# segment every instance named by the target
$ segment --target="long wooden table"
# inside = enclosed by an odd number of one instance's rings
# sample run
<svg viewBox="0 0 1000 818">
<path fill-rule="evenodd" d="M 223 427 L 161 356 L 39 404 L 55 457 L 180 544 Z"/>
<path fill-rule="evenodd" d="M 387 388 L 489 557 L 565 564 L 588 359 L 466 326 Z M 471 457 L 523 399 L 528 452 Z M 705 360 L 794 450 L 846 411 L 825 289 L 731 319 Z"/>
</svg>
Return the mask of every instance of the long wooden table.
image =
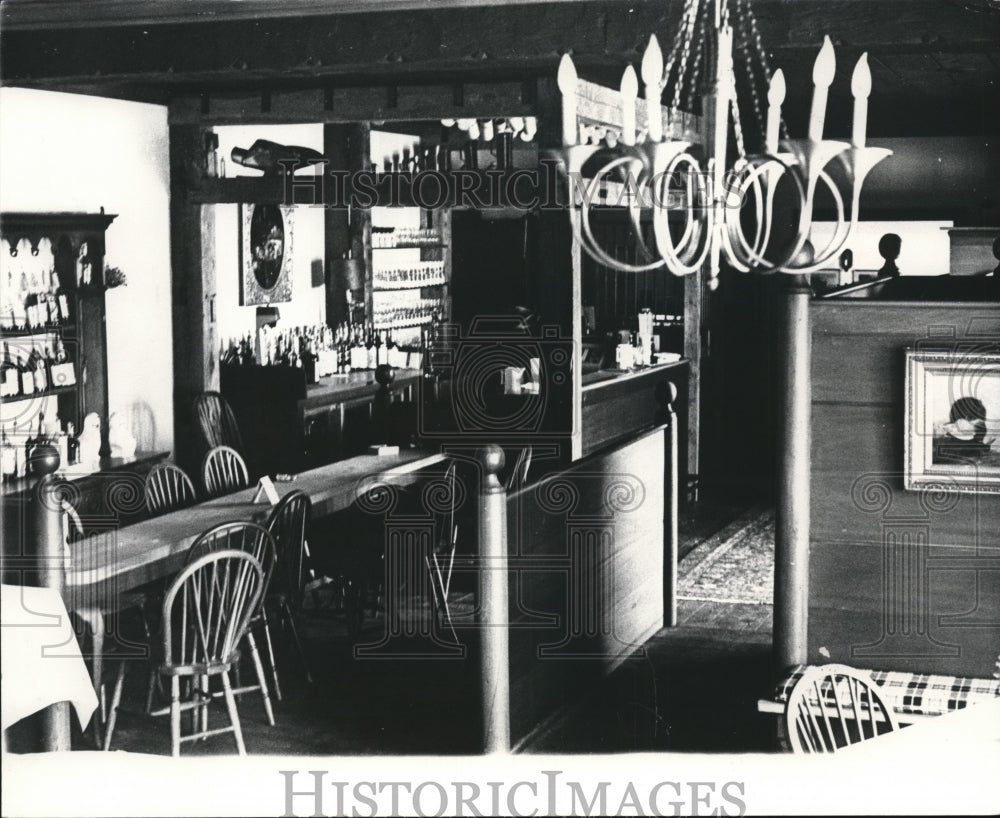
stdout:
<svg viewBox="0 0 1000 818">
<path fill-rule="evenodd" d="M 257 486 L 73 543 L 65 580 L 69 597 L 74 595 L 73 589 L 84 589 L 113 584 L 113 589 L 119 593 L 170 575 L 183 566 L 185 553 L 201 533 L 218 524 L 231 521 L 252 519 L 255 512 L 267 507 L 252 503 Z M 275 487 L 281 497 L 297 488 L 308 495 L 312 503 L 314 518 L 320 518 L 348 508 L 359 493 L 380 483 L 404 485 L 416 482 L 414 472 L 442 461 L 445 456 L 421 450 L 401 450 L 397 456 L 364 455 L 337 462 L 301 473 L 290 482 L 276 482 Z"/>
<path fill-rule="evenodd" d="M 257 486 L 118 529 L 112 528 L 70 545 L 70 564 L 66 567 L 64 593 L 66 605 L 86 623 L 92 634 L 92 672 L 95 690 L 101 693 L 106 635 L 106 611 L 115 609 L 122 595 L 146 583 L 171 576 L 185 565 L 187 551 L 204 531 L 221 523 L 259 518 L 270 507 L 253 502 Z M 359 494 L 382 484 L 401 486 L 412 484 L 418 480 L 416 472 L 445 460 L 444 456 L 422 450 L 401 450 L 396 456 L 363 455 L 304 472 L 291 481 L 274 483 L 280 497 L 298 488 L 311 499 L 314 518 L 324 517 L 349 508 Z M 118 641 L 119 653 L 143 655 L 146 647 Z"/>
</svg>

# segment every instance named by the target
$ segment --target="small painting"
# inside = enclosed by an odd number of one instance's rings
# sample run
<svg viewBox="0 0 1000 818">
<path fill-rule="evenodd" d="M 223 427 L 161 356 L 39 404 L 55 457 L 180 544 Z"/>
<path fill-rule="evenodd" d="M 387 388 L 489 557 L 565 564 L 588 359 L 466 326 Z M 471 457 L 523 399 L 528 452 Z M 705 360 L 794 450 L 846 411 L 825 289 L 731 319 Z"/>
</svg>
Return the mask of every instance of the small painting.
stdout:
<svg viewBox="0 0 1000 818">
<path fill-rule="evenodd" d="M 1000 352 L 927 350 L 908 349 L 906 355 L 905 488 L 914 490 L 929 487 L 956 491 L 1000 493 Z"/>
<path fill-rule="evenodd" d="M 293 208 L 275 204 L 241 205 L 240 220 L 241 273 L 240 302 L 241 306 L 264 305 L 289 302 L 292 296 L 292 288 Z"/>
</svg>

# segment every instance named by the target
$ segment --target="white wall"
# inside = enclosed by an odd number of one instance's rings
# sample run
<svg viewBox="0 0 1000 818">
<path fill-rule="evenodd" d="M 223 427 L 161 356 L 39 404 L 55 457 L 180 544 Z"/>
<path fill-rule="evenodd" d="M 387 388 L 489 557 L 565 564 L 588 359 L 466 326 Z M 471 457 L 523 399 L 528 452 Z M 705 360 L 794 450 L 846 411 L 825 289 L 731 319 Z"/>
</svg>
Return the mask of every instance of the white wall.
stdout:
<svg viewBox="0 0 1000 818">
<path fill-rule="evenodd" d="M 324 324 L 326 315 L 324 276 L 324 259 L 325 253 L 323 207 L 298 206 L 293 208 L 292 223 L 292 301 L 276 305 L 280 313 L 278 328 Z M 216 308 L 218 337 L 222 344 L 256 330 L 256 307 L 239 307 L 239 284 L 240 274 L 239 231 L 240 205 L 216 205 Z M 228 126 L 215 129 L 219 137 L 219 154 L 225 161 L 226 176 L 260 176 L 262 172 L 237 165 L 230 160 L 232 147 L 249 148 L 256 139 L 266 139 L 281 144 L 302 146 L 322 151 L 322 125 L 291 125 L 286 126 Z M 300 173 L 316 173 L 311 169 L 303 169 Z"/>
<path fill-rule="evenodd" d="M 125 271 L 129 284 L 107 293 L 107 312 L 109 412 L 122 411 L 131 419 L 140 448 L 173 449 L 173 378 L 170 271 L 168 138 L 166 107 L 85 96 L 11 88 L 0 90 L 0 209 L 7 211 L 72 211 L 119 214 L 106 233 L 107 263 Z"/>
<path fill-rule="evenodd" d="M 937 276 L 947 274 L 950 269 L 950 240 L 948 230 L 954 224 L 950 221 L 859 221 L 842 249 L 852 249 L 855 270 L 861 272 L 878 271 L 885 262 L 877 250 L 882 235 L 894 233 L 900 236 L 901 242 L 900 254 L 896 262 L 901 275 L 924 275 Z M 833 236 L 835 224 L 831 223 L 816 223 L 813 228 L 813 243 L 818 252 Z M 827 265 L 831 269 L 836 269 L 837 256 Z"/>
</svg>

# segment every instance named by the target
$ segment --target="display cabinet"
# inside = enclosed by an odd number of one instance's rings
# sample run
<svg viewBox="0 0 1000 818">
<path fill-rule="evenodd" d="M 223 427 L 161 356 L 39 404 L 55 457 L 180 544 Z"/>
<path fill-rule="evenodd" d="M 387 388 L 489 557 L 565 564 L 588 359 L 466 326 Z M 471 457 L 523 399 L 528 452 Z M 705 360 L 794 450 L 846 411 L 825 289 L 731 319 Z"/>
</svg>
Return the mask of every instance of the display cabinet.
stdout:
<svg viewBox="0 0 1000 818">
<path fill-rule="evenodd" d="M 108 408 L 105 314 L 105 232 L 116 216 L 102 213 L 5 213 L 0 216 L 0 263 L 0 334 L 3 342 L 0 411 L 2 422 L 5 483 L 25 476 L 27 442 L 39 432 L 40 423 L 49 433 L 65 432 L 71 423 L 79 433 L 87 413 L 97 413 L 102 423 L 101 455 L 108 455 L 106 427 Z"/>
</svg>

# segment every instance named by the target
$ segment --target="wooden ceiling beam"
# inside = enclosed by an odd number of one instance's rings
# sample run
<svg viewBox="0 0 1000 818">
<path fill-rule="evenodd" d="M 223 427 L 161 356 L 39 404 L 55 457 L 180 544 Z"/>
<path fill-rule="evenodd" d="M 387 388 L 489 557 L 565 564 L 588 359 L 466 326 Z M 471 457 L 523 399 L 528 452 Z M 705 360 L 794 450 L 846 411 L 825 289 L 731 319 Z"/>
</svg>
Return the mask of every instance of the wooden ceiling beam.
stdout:
<svg viewBox="0 0 1000 818">
<path fill-rule="evenodd" d="M 494 83 L 463 83 L 461 95 L 456 96 L 454 84 L 391 86 L 387 85 L 362 87 L 274 91 L 270 92 L 270 105 L 265 109 L 258 94 L 215 94 L 176 97 L 170 106 L 169 119 L 171 124 L 196 124 L 209 125 L 288 123 L 345 123 L 374 120 L 421 121 L 445 118 L 488 118 L 535 115 L 534 93 L 526 93 L 525 84 L 520 82 L 498 82 Z"/>
<path fill-rule="evenodd" d="M 5 28 L 0 32 L 0 73 L 6 83 L 82 80 L 172 84 L 176 76 L 216 84 L 242 84 L 253 74 L 292 81 L 375 74 L 504 67 L 510 70 L 528 70 L 554 63 L 562 52 L 572 52 L 579 65 L 638 62 L 650 32 L 657 32 L 666 47 L 679 19 L 679 3 L 555 2 L 508 6 L 474 6 L 452 9 L 433 8 L 419 12 L 299 16 L 91 28 L 31 29 Z M 776 53 L 786 49 L 814 50 L 826 34 L 851 49 L 901 53 L 995 51 L 1000 40 L 1000 15 L 973 14 L 940 0 L 799 0 L 793 3 L 763 3 L 755 6 L 765 48 Z"/>
</svg>

